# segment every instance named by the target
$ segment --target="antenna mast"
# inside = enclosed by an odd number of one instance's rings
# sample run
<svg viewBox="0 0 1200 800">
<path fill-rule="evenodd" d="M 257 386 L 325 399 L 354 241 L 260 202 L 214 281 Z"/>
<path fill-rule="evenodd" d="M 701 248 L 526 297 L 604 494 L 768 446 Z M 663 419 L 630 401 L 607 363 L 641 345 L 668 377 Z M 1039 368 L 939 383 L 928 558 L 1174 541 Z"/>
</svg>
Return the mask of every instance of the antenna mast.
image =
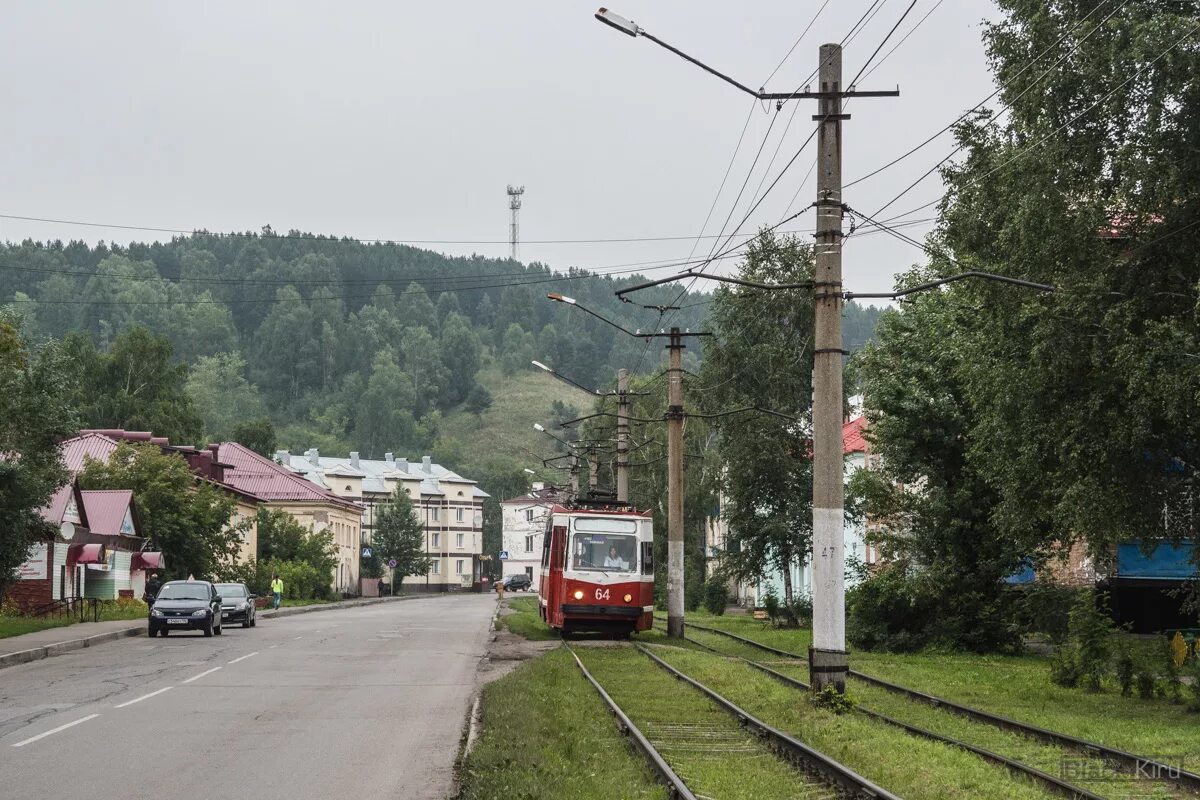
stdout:
<svg viewBox="0 0 1200 800">
<path fill-rule="evenodd" d="M 522 206 L 522 196 L 525 190 L 524 186 L 515 187 L 509 184 L 506 191 L 509 198 L 509 208 L 511 212 L 510 231 L 510 256 L 513 261 L 518 260 L 519 252 L 519 212 Z"/>
</svg>

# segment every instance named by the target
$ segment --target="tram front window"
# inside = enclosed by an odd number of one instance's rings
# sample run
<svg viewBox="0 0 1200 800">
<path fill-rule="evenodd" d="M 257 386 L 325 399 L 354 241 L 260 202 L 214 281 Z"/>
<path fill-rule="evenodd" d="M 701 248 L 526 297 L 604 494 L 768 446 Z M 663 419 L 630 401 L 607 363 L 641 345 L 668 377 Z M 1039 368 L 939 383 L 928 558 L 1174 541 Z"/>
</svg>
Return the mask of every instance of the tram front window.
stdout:
<svg viewBox="0 0 1200 800">
<path fill-rule="evenodd" d="M 637 541 L 635 536 L 631 535 L 588 533 L 576 533 L 573 540 L 572 555 L 572 568 L 578 570 L 593 570 L 609 572 L 633 572 L 636 566 Z"/>
</svg>

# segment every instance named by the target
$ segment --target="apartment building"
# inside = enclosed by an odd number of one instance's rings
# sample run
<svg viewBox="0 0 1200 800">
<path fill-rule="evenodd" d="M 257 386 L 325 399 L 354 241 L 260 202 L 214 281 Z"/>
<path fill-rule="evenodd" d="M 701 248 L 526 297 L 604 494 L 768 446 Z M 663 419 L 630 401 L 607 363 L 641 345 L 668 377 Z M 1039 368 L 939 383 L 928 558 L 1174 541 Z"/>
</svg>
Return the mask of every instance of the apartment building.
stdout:
<svg viewBox="0 0 1200 800">
<path fill-rule="evenodd" d="M 524 573 L 529 575 L 535 588 L 539 585 L 541 574 L 541 554 L 545 527 L 550 509 L 557 503 L 562 503 L 566 497 L 554 487 L 547 488 L 543 483 L 534 483 L 530 492 L 524 495 L 505 500 L 501 503 L 502 515 L 502 551 L 508 555 L 502 564 L 502 576 Z"/>
<path fill-rule="evenodd" d="M 402 488 L 408 494 L 425 530 L 425 550 L 431 561 L 427 574 L 404 577 L 404 586 L 415 591 L 450 591 L 473 587 L 479 580 L 483 533 L 483 500 L 489 496 L 476 483 L 436 463 L 428 455 L 415 462 L 386 452 L 382 460 L 363 459 L 357 451 L 345 457 L 322 456 L 317 449 L 308 449 L 302 455 L 283 450 L 275 452 L 275 461 L 320 487 L 359 504 L 361 508 L 361 545 L 369 545 L 378 507 L 388 502 L 396 490 Z"/>
</svg>

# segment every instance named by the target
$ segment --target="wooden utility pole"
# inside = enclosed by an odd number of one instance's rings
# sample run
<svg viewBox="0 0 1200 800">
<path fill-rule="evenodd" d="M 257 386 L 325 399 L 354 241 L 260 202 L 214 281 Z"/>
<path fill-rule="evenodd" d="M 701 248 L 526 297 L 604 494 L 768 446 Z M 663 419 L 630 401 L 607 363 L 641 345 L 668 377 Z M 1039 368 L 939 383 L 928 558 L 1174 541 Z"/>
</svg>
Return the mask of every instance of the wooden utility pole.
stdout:
<svg viewBox="0 0 1200 800">
<path fill-rule="evenodd" d="M 815 691 L 832 685 L 843 693 L 849 668 L 845 642 L 844 551 L 844 490 L 842 369 L 844 354 L 841 326 L 842 296 L 842 190 L 841 185 L 842 59 L 841 44 L 825 44 L 820 47 L 819 84 L 818 147 L 815 252 L 815 341 L 813 378 L 813 643 L 810 649 L 811 682 Z"/>
<path fill-rule="evenodd" d="M 669 338 L 668 405 L 666 416 L 668 427 L 668 524 L 667 591 L 668 636 L 682 637 L 684 633 L 684 525 L 683 492 L 683 424 L 684 418 L 682 376 L 682 336 L 679 327 L 672 327 Z"/>
<path fill-rule="evenodd" d="M 617 423 L 617 501 L 624 503 L 629 502 L 629 397 L 628 393 L 629 385 L 628 371 L 624 369 L 618 370 L 617 389 L 618 414 Z"/>
</svg>

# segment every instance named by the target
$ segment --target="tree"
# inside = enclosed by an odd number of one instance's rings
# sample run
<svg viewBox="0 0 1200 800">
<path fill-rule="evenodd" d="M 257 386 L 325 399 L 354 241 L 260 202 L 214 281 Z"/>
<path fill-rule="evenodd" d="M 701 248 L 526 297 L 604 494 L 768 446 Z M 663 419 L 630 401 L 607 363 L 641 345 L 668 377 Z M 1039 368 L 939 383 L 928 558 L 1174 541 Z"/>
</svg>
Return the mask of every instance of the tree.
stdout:
<svg viewBox="0 0 1200 800">
<path fill-rule="evenodd" d="M 262 456 L 271 458 L 276 450 L 276 435 L 273 423 L 266 416 L 256 419 L 243 422 L 235 426 L 230 435 L 230 439 L 243 445 Z"/>
<path fill-rule="evenodd" d="M 329 576 L 337 565 L 337 550 L 332 531 L 312 531 L 304 527 L 285 511 L 260 507 L 257 517 L 258 557 L 261 562 L 302 562 L 312 566 L 320 575 Z"/>
<path fill-rule="evenodd" d="M 416 391 L 409 375 L 405 374 L 396 363 L 392 351 L 384 350 L 376 354 L 374 365 L 367 386 L 355 408 L 355 431 L 360 449 L 370 456 L 381 457 L 385 453 L 416 444 L 416 425 L 413 410 L 417 403 Z"/>
<path fill-rule="evenodd" d="M 702 402 L 716 410 L 761 406 L 796 417 L 798 421 L 754 413 L 736 414 L 718 419 L 719 449 L 725 465 L 718 481 L 726 499 L 722 511 L 730 531 L 721 560 L 723 572 L 740 580 L 758 579 L 773 571 L 782 575 L 785 607 L 792 623 L 795 598 L 790 572 L 808 558 L 812 542 L 812 466 L 808 436 L 812 391 L 811 378 L 813 303 L 810 291 L 761 291 L 719 288 L 710 313 L 710 326 L 716 335 L 706 345 L 701 380 L 705 387 Z M 791 238 L 777 239 L 766 233 L 753 241 L 739 270 L 740 278 L 761 283 L 792 283 L 812 280 L 812 249 Z"/>
<path fill-rule="evenodd" d="M 437 310 L 428 294 L 421 284 L 412 281 L 397 299 L 397 313 L 401 323 L 406 328 L 414 328 L 423 327 L 432 332 L 436 332 L 438 328 L 438 321 Z"/>
<path fill-rule="evenodd" d="M 244 378 L 245 362 L 240 353 L 222 353 L 214 356 L 202 356 L 188 375 L 185 389 L 203 423 L 205 435 L 210 439 L 215 440 L 230 437 L 240 421 L 254 415 L 261 415 L 262 407 L 257 389 Z"/>
<path fill-rule="evenodd" d="M 412 408 L 415 416 L 420 417 L 436 406 L 446 388 L 448 379 L 443 365 L 437 340 L 431 335 L 430 330 L 424 327 L 406 328 L 402 338 L 402 348 L 405 370 L 415 389 L 415 397 Z"/>
<path fill-rule="evenodd" d="M 67 354 L 58 343 L 32 345 L 21 338 L 21 317 L 9 315 L 0 319 L 0 454 L 0 519 L 0 597 L 19 565 L 26 560 L 31 545 L 52 535 L 54 530 L 42 517 L 40 510 L 47 506 L 55 491 L 69 479 L 61 460 L 57 441 L 75 432 L 76 418 L 72 404 L 71 369 Z"/>
<path fill-rule="evenodd" d="M 203 425 L 185 388 L 188 372 L 187 365 L 172 363 L 172 348 L 167 339 L 139 326 L 121 333 L 112 343 L 107 352 L 98 352 L 89 338 L 77 334 L 69 338 L 66 343 L 78 365 L 80 378 L 76 400 L 80 409 L 81 422 L 90 427 L 147 430 L 180 442 L 199 441 Z"/>
<path fill-rule="evenodd" d="M 915 649 L 932 644 L 979 651 L 1011 650 L 1018 644 L 1002 583 L 1039 544 L 1035 541 L 1022 541 L 1007 534 L 992 521 L 999 498 L 970 459 L 970 436 L 978 420 L 962 377 L 969 368 L 963 339 L 946 339 L 946 330 L 969 331 L 971 314 L 951 292 L 918 295 L 900 310 L 884 313 L 874 342 L 859 355 L 873 447 L 883 466 L 855 474 L 850 493 L 860 513 L 868 513 L 874 522 L 870 536 L 890 565 L 885 573 L 848 595 L 851 640 L 860 647 L 898 650 Z M 913 284 L 930 277 L 920 270 L 906 279 Z"/>
<path fill-rule="evenodd" d="M 79 477 L 81 487 L 87 489 L 132 489 L 145 531 L 153 546 L 161 549 L 166 556 L 167 578 L 183 578 L 190 574 L 200 578 L 217 576 L 238 557 L 241 546 L 241 532 L 231 522 L 235 506 L 233 498 L 212 484 L 198 480 L 182 457 L 153 445 L 121 442 L 106 463 L 89 459 Z"/>
<path fill-rule="evenodd" d="M 449 406 L 464 401 L 474 385 L 480 365 L 480 343 L 466 318 L 456 313 L 452 313 L 445 318 L 442 330 L 440 348 L 441 357 L 447 379 L 444 399 Z"/>
<path fill-rule="evenodd" d="M 389 502 L 378 507 L 371 543 L 372 547 L 385 562 L 395 559 L 397 564 L 393 571 L 393 593 L 398 595 L 404 576 L 426 575 L 431 563 L 425 552 L 425 534 L 406 490 L 401 486 L 393 494 Z"/>
<path fill-rule="evenodd" d="M 481 384 L 476 383 L 472 387 L 466 398 L 465 407 L 468 412 L 476 416 L 477 424 L 481 424 L 483 414 L 493 406 L 493 398 L 490 392 Z"/>
<path fill-rule="evenodd" d="M 504 331 L 503 341 L 500 345 L 502 354 L 501 359 L 505 374 L 515 374 L 528 369 L 534 357 L 534 351 L 535 341 L 533 335 L 527 332 L 518 323 L 510 323 Z"/>
</svg>

